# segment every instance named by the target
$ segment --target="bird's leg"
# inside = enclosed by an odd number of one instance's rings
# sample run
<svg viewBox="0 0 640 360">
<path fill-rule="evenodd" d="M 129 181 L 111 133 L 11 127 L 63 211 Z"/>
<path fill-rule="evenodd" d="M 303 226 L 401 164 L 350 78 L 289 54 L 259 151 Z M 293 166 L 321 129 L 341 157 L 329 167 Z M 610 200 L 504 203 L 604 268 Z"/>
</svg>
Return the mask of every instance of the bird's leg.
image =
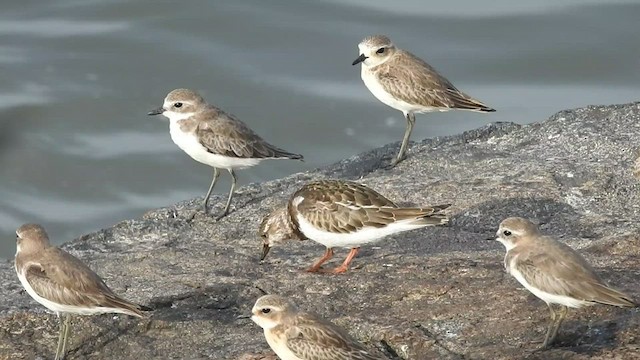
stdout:
<svg viewBox="0 0 640 360">
<path fill-rule="evenodd" d="M 60 322 L 59 332 L 59 336 L 58 340 L 56 353 L 55 358 L 55 360 L 60 360 L 62 359 L 61 355 L 62 349 L 62 344 L 64 336 L 65 328 L 65 323 L 63 317 L 62 319 L 58 313 L 58 318 Z"/>
<path fill-rule="evenodd" d="M 552 331 L 554 327 L 556 320 L 556 314 L 551 304 L 547 304 L 551 314 L 551 320 L 548 326 L 548 328 L 543 344 L 540 348 L 547 348 L 550 343 L 549 339 L 551 338 Z"/>
<path fill-rule="evenodd" d="M 207 193 L 204 199 L 203 206 L 205 215 L 206 214 L 208 213 L 208 203 L 210 196 L 219 176 L 219 171 L 218 169 L 214 167 L 213 178 Z"/>
<path fill-rule="evenodd" d="M 401 146 L 398 154 L 395 160 L 390 163 L 389 168 L 391 168 L 395 166 L 406 158 L 406 152 L 411 133 L 415 123 L 415 115 L 412 113 L 405 113 L 405 117 L 407 121 L 407 125 Z"/>
<path fill-rule="evenodd" d="M 321 258 L 309 268 L 305 271 L 310 272 L 318 272 L 322 264 L 329 260 L 333 255 L 333 249 L 331 248 L 327 248 L 322 258 Z"/>
<path fill-rule="evenodd" d="M 66 348 L 70 331 L 70 319 L 71 317 L 68 313 L 65 317 L 64 324 L 65 322 L 65 328 L 64 337 L 62 345 L 62 356 L 64 359 L 64 357 L 66 353 Z"/>
<path fill-rule="evenodd" d="M 231 174 L 232 182 L 231 187 L 225 207 L 221 215 L 218 216 L 216 220 L 219 220 L 227 215 L 229 211 L 230 206 L 235 189 L 237 180 L 234 172 L 233 169 L 228 169 L 230 176 Z"/>
<path fill-rule="evenodd" d="M 568 309 L 566 306 L 561 306 L 559 313 L 559 314 L 555 319 L 553 327 L 551 330 L 550 334 L 547 335 L 548 339 L 549 340 L 545 339 L 545 343 L 543 345 L 545 348 L 552 344 L 556 338 L 559 328 L 561 324 L 566 316 Z"/>
<path fill-rule="evenodd" d="M 346 272 L 350 263 L 357 254 L 359 250 L 359 248 L 352 248 L 349 253 L 343 264 L 333 270 L 332 272 L 336 274 Z"/>
<path fill-rule="evenodd" d="M 56 360 L 61 360 L 64 358 L 66 350 L 66 345 L 69 332 L 69 315 L 63 313 L 62 318 L 58 313 L 58 317 L 60 322 L 60 330 L 55 359 Z"/>
</svg>

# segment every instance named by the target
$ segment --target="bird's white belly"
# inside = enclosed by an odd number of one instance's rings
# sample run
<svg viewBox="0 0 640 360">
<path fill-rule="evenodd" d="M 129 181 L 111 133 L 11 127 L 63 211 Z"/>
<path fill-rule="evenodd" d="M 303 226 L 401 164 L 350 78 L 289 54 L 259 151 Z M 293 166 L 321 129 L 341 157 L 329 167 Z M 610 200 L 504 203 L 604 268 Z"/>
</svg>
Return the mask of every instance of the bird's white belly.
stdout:
<svg viewBox="0 0 640 360">
<path fill-rule="evenodd" d="M 411 104 L 396 98 L 386 91 L 374 74 L 363 66 L 361 72 L 361 77 L 366 86 L 375 97 L 383 103 L 406 114 L 409 113 L 416 113 L 440 111 L 448 111 L 448 108 L 437 108 L 415 104 Z"/>
<path fill-rule="evenodd" d="M 256 165 L 263 159 L 253 158 L 239 158 L 213 154 L 207 151 L 200 143 L 195 135 L 196 134 L 183 132 L 177 123 L 172 122 L 170 125 L 170 134 L 174 143 L 196 161 L 213 167 L 227 169 L 242 169 Z"/>
<path fill-rule="evenodd" d="M 411 220 L 396 222 L 381 228 L 367 227 L 353 233 L 338 233 L 328 232 L 317 228 L 309 222 L 298 212 L 296 218 L 298 225 L 298 230 L 308 238 L 321 244 L 329 248 L 339 247 L 350 248 L 360 247 L 362 245 L 379 241 L 383 238 L 392 234 L 423 227 L 425 225 L 419 225 L 411 224 Z"/>
<path fill-rule="evenodd" d="M 573 308 L 579 308 L 587 305 L 591 305 L 591 303 L 586 301 L 581 300 L 562 295 L 554 294 L 549 293 L 536 288 L 529 284 L 524 277 L 521 272 L 517 270 L 514 265 L 517 258 L 512 259 L 510 264 L 509 273 L 513 275 L 517 280 L 520 283 L 528 290 L 536 296 L 544 301 L 548 304 L 558 304 Z"/>
</svg>

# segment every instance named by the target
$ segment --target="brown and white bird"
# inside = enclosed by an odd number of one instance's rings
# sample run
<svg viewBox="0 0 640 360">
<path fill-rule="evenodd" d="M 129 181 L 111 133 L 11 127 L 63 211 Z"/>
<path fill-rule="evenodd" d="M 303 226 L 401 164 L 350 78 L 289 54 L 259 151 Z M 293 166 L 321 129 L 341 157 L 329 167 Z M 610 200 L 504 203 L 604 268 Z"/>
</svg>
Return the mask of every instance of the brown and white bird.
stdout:
<svg viewBox="0 0 640 360">
<path fill-rule="evenodd" d="M 570 247 L 551 237 L 541 234 L 537 226 L 530 221 L 523 218 L 511 217 L 502 221 L 497 232 L 496 240 L 502 243 L 507 251 L 504 261 L 505 269 L 512 275 L 528 290 L 546 303 L 551 313 L 551 320 L 542 347 L 545 348 L 552 344 L 569 307 L 576 308 L 598 304 L 611 305 L 621 307 L 633 307 L 638 306 L 629 295 L 609 287 L 580 254 Z M 554 311 L 553 304 L 561 305 L 559 312 Z"/>
<path fill-rule="evenodd" d="M 342 265 L 334 269 L 333 273 L 344 273 L 362 245 L 376 242 L 389 235 L 428 226 L 440 225 L 448 223 L 448 217 L 440 212 L 450 206 L 450 204 L 419 208 L 401 208 L 377 192 L 363 185 L 354 182 L 338 180 L 322 180 L 306 184 L 292 195 L 286 206 L 276 210 L 264 218 L 259 229 L 259 233 L 263 240 L 263 251 L 262 260 L 266 257 L 271 247 L 278 243 L 288 239 L 310 239 L 327 247 L 325 255 L 306 271 L 313 272 L 320 271 L 321 265 L 333 256 L 333 248 L 339 247 L 352 249 Z"/>
<path fill-rule="evenodd" d="M 404 160 L 409 140 L 415 121 L 415 113 L 437 112 L 447 111 L 455 109 L 482 112 L 494 112 L 495 110 L 474 99 L 460 91 L 426 62 L 409 52 L 396 47 L 389 38 L 383 35 L 377 35 L 364 38 L 358 46 L 359 56 L 351 65 L 362 63 L 361 70 L 361 77 L 366 86 L 376 98 L 385 104 L 402 112 L 407 120 L 407 126 L 398 155 L 390 165 L 394 166 Z"/>
<path fill-rule="evenodd" d="M 231 188 L 223 211 L 218 220 L 228 214 L 236 185 L 236 179 L 235 170 L 252 167 L 267 159 L 288 159 L 303 160 L 303 155 L 291 153 L 270 144 L 264 140 L 239 119 L 206 102 L 197 92 L 187 89 L 177 89 L 170 92 L 165 98 L 162 106 L 149 112 L 148 115 L 162 115 L 168 118 L 170 122 L 170 134 L 174 143 L 196 161 L 214 167 L 213 178 L 203 203 L 204 213 L 208 213 L 208 202 L 219 175 L 219 169 L 226 169 L 232 177 Z"/>
<path fill-rule="evenodd" d="M 369 350 L 350 336 L 347 332 L 332 323 L 313 314 L 301 311 L 294 305 L 282 297 L 274 295 L 265 295 L 257 300 L 253 308 L 251 319 L 257 324 L 263 328 L 265 337 L 269 345 L 281 360 L 383 360 L 387 358 L 376 352 Z"/>
<path fill-rule="evenodd" d="M 62 359 L 66 352 L 66 346 L 69 335 L 69 314 L 90 315 L 108 313 L 119 313 L 137 317 L 145 317 L 141 311 L 146 308 L 123 299 L 114 294 L 99 276 L 78 259 L 65 251 L 50 245 L 48 235 L 42 226 L 35 224 L 24 224 L 17 229 L 17 250 L 15 258 L 15 269 L 22 286 L 33 299 L 58 315 L 60 319 L 60 331 L 55 360 Z"/>
</svg>

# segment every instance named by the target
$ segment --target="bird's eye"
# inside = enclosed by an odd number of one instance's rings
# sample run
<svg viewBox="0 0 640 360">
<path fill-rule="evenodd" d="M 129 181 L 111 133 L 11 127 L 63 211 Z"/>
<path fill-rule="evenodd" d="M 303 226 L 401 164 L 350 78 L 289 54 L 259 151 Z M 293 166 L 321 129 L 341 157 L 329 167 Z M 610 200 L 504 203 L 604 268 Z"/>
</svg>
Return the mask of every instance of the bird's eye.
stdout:
<svg viewBox="0 0 640 360">
<path fill-rule="evenodd" d="M 269 236 L 265 233 L 263 233 L 260 235 L 263 239 L 267 239 L 268 237 Z"/>
<path fill-rule="evenodd" d="M 512 233 L 510 231 L 506 230 L 504 232 L 503 230 L 503 235 L 508 236 L 512 235 Z"/>
<path fill-rule="evenodd" d="M 179 108 L 182 107 L 183 104 L 180 102 L 176 102 L 174 105 L 175 108 Z"/>
<path fill-rule="evenodd" d="M 264 314 L 267 314 L 271 312 L 271 309 L 269 308 L 265 308 L 260 311 Z"/>
<path fill-rule="evenodd" d="M 380 54 L 384 53 L 385 49 L 386 48 L 380 48 L 375 52 L 379 54 Z"/>
</svg>

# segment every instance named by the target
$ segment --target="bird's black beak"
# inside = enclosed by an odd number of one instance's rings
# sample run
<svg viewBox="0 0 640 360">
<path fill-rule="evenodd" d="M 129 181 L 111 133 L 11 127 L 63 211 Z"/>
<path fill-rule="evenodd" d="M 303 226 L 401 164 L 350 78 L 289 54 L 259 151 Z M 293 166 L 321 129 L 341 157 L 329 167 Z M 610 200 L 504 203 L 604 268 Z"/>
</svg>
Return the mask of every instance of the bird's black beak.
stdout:
<svg viewBox="0 0 640 360">
<path fill-rule="evenodd" d="M 249 315 L 240 315 L 236 317 L 237 320 L 248 319 L 249 319 L 253 316 Z"/>
<path fill-rule="evenodd" d="M 163 107 L 159 107 L 159 108 L 149 111 L 147 115 L 153 116 L 155 115 L 159 115 L 163 113 L 165 111 Z"/>
<path fill-rule="evenodd" d="M 366 60 L 368 57 L 363 54 L 362 53 L 359 57 L 352 62 L 352 65 L 357 65 L 357 64 L 362 62 Z"/>
<path fill-rule="evenodd" d="M 265 259 L 269 252 L 271 247 L 267 243 L 263 244 L 263 249 L 261 259 L 260 259 L 261 261 Z"/>
<path fill-rule="evenodd" d="M 485 240 L 496 240 L 496 237 L 494 236 L 489 237 L 485 238 Z"/>
</svg>

